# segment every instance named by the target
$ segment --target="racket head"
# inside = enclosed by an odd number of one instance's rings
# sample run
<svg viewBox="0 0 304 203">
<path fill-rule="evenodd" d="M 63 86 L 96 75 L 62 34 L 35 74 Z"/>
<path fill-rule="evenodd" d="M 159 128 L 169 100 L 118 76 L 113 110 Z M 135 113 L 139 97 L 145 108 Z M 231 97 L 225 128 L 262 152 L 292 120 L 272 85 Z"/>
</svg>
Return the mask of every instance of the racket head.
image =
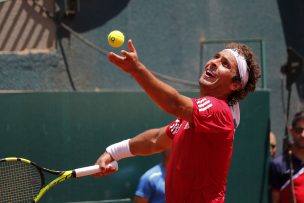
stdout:
<svg viewBox="0 0 304 203">
<path fill-rule="evenodd" d="M 44 184 L 44 177 L 42 172 L 35 164 L 30 161 L 26 159 L 20 158 L 11 157 L 9 158 L 0 159 L 0 202 L 33 202 L 35 197 L 43 186 Z"/>
</svg>

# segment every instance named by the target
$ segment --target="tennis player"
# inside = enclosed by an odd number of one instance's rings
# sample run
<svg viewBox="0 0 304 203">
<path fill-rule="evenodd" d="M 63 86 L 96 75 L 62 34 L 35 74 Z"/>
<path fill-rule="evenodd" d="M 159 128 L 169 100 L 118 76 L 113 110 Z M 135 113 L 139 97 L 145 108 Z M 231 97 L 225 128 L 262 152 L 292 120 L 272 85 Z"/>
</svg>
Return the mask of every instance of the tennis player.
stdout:
<svg viewBox="0 0 304 203">
<path fill-rule="evenodd" d="M 226 189 L 226 182 L 232 153 L 234 133 L 240 119 L 238 101 L 244 99 L 249 92 L 254 91 L 260 74 L 259 66 L 256 62 L 253 52 L 245 45 L 233 43 L 227 45 L 225 49 L 217 53 L 206 64 L 199 80 L 200 94 L 198 98 L 190 98 L 180 94 L 177 90 L 156 78 L 140 61 L 133 43 L 129 39 L 128 44 L 129 51 L 122 50 L 120 55 L 109 53 L 108 58 L 115 65 L 132 76 L 158 106 L 166 112 L 178 118 L 168 125 L 160 128 L 148 130 L 134 137 L 109 146 L 96 162 L 100 167 L 102 172 L 97 175 L 107 175 L 113 173 L 114 169 L 110 167 L 106 168 L 105 165 L 111 161 L 133 156 L 143 156 L 161 152 L 165 149 L 172 146 L 170 157 L 166 173 L 166 203 L 205 203 L 224 202 Z"/>
</svg>

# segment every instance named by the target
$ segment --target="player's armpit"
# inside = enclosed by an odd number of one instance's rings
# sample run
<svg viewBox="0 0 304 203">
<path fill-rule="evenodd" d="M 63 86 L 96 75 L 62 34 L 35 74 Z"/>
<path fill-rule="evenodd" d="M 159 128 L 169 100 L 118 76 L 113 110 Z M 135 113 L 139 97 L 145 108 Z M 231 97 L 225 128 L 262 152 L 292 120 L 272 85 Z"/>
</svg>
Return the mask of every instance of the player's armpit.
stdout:
<svg viewBox="0 0 304 203">
<path fill-rule="evenodd" d="M 185 120 L 191 123 L 193 122 L 193 104 L 192 99 L 183 95 L 179 95 L 179 106 L 174 114 L 177 117 Z"/>
</svg>

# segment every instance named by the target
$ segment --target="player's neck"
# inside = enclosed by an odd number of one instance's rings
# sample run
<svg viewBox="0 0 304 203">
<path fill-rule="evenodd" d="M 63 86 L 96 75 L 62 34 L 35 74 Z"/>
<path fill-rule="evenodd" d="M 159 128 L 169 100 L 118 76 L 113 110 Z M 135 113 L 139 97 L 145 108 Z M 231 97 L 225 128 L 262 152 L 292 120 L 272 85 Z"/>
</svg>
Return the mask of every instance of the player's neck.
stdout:
<svg viewBox="0 0 304 203">
<path fill-rule="evenodd" d="M 226 100 L 228 99 L 228 97 L 222 94 L 221 94 L 214 92 L 210 93 L 206 92 L 200 92 L 200 97 L 204 97 L 209 96 L 217 98 L 217 99 Z"/>
<path fill-rule="evenodd" d="M 214 97 L 218 99 L 224 100 L 228 100 L 228 98 L 231 93 L 230 91 L 226 90 L 224 91 L 217 88 L 218 89 L 213 89 L 202 87 L 200 89 L 200 97 L 202 97 L 209 96 Z"/>
</svg>

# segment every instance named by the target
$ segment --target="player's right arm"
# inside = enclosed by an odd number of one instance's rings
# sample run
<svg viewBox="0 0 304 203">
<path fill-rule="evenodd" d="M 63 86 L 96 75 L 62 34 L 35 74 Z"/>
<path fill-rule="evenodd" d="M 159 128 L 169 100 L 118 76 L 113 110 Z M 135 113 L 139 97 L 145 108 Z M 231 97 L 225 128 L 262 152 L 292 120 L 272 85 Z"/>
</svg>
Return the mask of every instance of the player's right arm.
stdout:
<svg viewBox="0 0 304 203">
<path fill-rule="evenodd" d="M 136 136 L 129 141 L 130 151 L 133 155 L 138 155 L 142 156 L 149 155 L 161 152 L 162 151 L 171 146 L 171 138 L 169 138 L 166 134 L 166 127 L 162 127 L 162 128 L 148 130 Z"/>
<path fill-rule="evenodd" d="M 132 156 L 144 156 L 153 154 L 158 153 L 162 151 L 171 146 L 171 138 L 168 137 L 166 133 L 166 127 L 156 129 L 152 129 L 145 131 L 130 139 L 112 145 L 108 147 L 104 153 L 98 158 L 96 162 L 101 168 L 101 173 L 96 175 L 99 176 L 108 175 L 115 172 L 114 168 L 108 167 L 105 165 L 115 160 L 120 160 L 120 159 Z"/>
</svg>

